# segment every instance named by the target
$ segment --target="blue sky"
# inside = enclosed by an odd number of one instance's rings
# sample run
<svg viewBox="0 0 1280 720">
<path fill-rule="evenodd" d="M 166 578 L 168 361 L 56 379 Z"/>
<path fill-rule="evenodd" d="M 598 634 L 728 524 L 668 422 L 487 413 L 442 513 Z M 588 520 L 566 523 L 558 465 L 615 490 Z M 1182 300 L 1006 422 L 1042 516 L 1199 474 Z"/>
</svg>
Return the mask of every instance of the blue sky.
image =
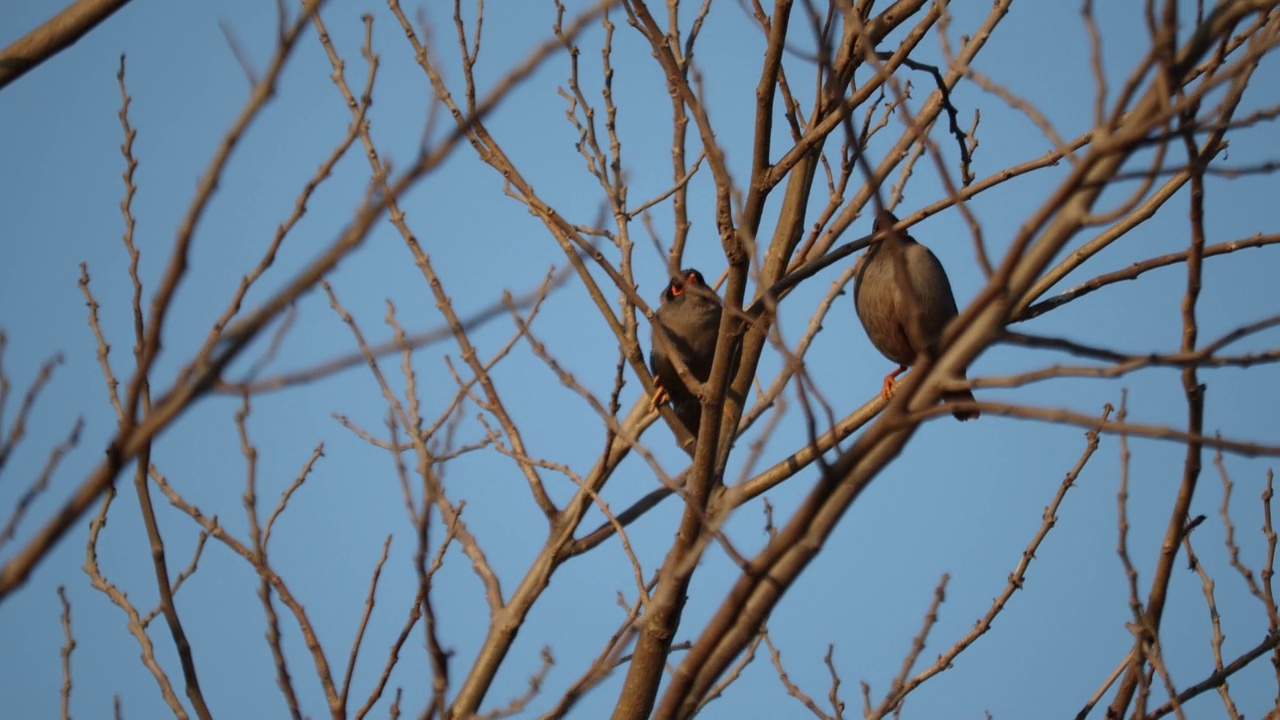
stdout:
<svg viewBox="0 0 1280 720">
<path fill-rule="evenodd" d="M 199 177 L 247 97 L 248 83 L 221 26 L 261 72 L 276 33 L 273 3 L 161 3 L 137 1 L 85 38 L 0 93 L 3 255 L 0 265 L 0 326 L 7 339 L 2 365 L 18 399 L 48 357 L 65 357 L 29 419 L 26 438 L 0 474 L 0 506 L 6 514 L 78 417 L 86 423 L 81 437 L 0 557 L 6 561 L 99 460 L 115 426 L 77 278 L 86 263 L 117 375 L 127 376 L 133 342 L 124 230 L 118 57 L 125 53 L 138 192 L 133 204 L 145 299 L 153 294 Z M 899 668 L 944 572 L 951 580 L 921 665 L 929 664 L 984 614 L 1041 523 L 1041 513 L 1086 445 L 1082 428 L 987 415 L 977 422 L 930 421 L 854 505 L 768 624 L 791 679 L 820 700 L 830 684 L 822 659 L 830 644 L 852 716 L 865 680 L 878 700 Z M 414 597 L 413 540 L 391 458 L 344 428 L 337 415 L 381 438 L 388 409 L 367 369 L 359 365 L 319 382 L 256 397 L 246 424 L 256 449 L 259 504 L 268 513 L 320 442 L 325 453 L 276 525 L 271 556 L 312 620 L 333 666 L 343 668 L 375 563 L 388 534 L 393 544 L 353 682 L 353 711 L 369 692 Z M 1015 597 L 987 635 L 906 701 L 905 717 L 1073 716 L 1131 647 L 1126 581 L 1116 552 L 1119 439 L 1104 435 Z M 276 96 L 239 144 L 196 234 L 190 268 L 173 304 L 152 386 L 165 389 L 194 352 L 350 120 L 320 45 L 310 30 L 286 68 Z M 72 715 L 104 717 L 118 694 L 127 718 L 168 714 L 119 610 L 84 575 L 87 517 L 0 608 L 0 704 L 21 717 L 53 717 L 59 710 L 61 624 L 55 588 L 66 586 L 74 632 Z M 543 225 L 503 192 L 502 180 L 465 145 L 400 201 L 462 317 L 532 288 L 566 260 Z M 282 716 L 252 568 L 213 540 L 177 600 L 214 716 Z M 616 539 L 562 568 L 532 613 L 484 706 L 494 710 L 522 692 L 546 645 L 557 660 L 524 717 L 541 715 L 584 670 L 622 619 L 616 596 L 636 597 L 629 566 Z M 1016 4 L 974 66 L 1037 107 L 1067 139 L 1090 128 L 1095 90 L 1077 4 Z M 576 151 L 562 96 L 569 60 L 554 55 L 494 113 L 487 126 L 542 197 L 575 223 L 600 223 L 603 194 Z M 364 82 L 362 13 L 371 13 L 380 66 L 370 118 L 380 153 L 399 169 L 413 163 L 427 128 L 430 85 L 384 4 L 333 0 L 322 12 L 354 87 Z M 1176 264 L 1071 303 L 1018 329 L 1139 353 L 1177 350 L 1186 269 Z M 243 538 L 245 465 L 234 423 L 240 399 L 206 397 L 159 438 L 152 461 L 186 497 Z M 545 524 L 513 462 L 488 449 L 449 462 L 443 480 L 509 594 L 545 538 Z M 749 177 L 754 86 L 764 41 L 738 3 L 715 3 L 694 56 L 728 167 L 739 185 Z M 521 343 L 493 376 L 532 453 L 586 474 L 605 440 L 597 416 Z M 441 313 L 399 235 L 386 221 L 327 279 L 371 341 L 388 340 L 387 302 L 411 332 L 441 327 Z M 616 15 L 614 92 L 632 205 L 670 186 L 670 101 L 644 41 Z M 1184 428 L 1186 412 L 1177 369 L 1155 369 L 1110 380 L 1067 378 L 979 394 L 980 399 L 1097 414 L 1126 391 L 1132 420 Z M 872 398 L 891 366 L 864 337 L 847 292 L 836 300 L 805 363 L 838 418 Z M 548 298 L 532 330 L 578 381 L 604 398 L 611 388 L 618 343 L 574 280 Z M 1199 336 L 1206 341 L 1277 312 L 1277 249 L 1264 247 L 1206 261 Z M 261 302 L 348 227 L 369 183 L 368 162 L 355 148 L 320 188 L 246 307 Z M 1228 662 L 1266 635 L 1266 615 L 1226 560 L 1221 483 L 1208 455 L 1192 513 L 1208 515 L 1191 540 L 1216 584 Z M 1182 447 L 1166 441 L 1130 439 L 1129 547 L 1145 593 L 1182 470 Z M 1275 367 L 1205 369 L 1207 431 L 1275 445 Z M 974 169 L 979 178 L 1046 153 L 1050 144 L 1026 118 L 969 82 L 953 96 L 965 128 L 981 112 Z M 436 606 L 456 683 L 470 665 L 489 619 L 480 584 L 455 548 L 437 579 Z M 1161 638 L 1179 688 L 1210 673 L 1209 620 L 1198 578 L 1179 561 Z M 98 549 L 104 571 L 146 612 L 157 594 L 129 471 Z M 1274 180 L 1267 174 L 1208 180 L 1206 231 L 1210 244 L 1275 231 Z M 488 88 L 550 32 L 551 4 L 488 2 L 477 80 Z M 264 375 L 306 367 L 356 349 L 350 333 L 318 289 L 296 303 L 297 318 Z M 998 186 L 970 201 L 994 258 L 1067 171 L 1059 166 Z M 1186 248 L 1187 192 L 1064 281 L 1056 291 L 1145 258 Z M 740 680 L 706 710 L 708 718 L 801 716 L 762 651 Z M 1258 498 L 1273 460 L 1227 455 L 1223 464 L 1235 482 L 1233 519 L 1244 562 L 1258 573 L 1266 556 Z M 943 260 L 962 308 L 984 284 L 963 220 L 951 209 L 911 228 Z M 1106 4 L 1099 17 L 1112 96 L 1146 46 L 1139 4 Z M 726 265 L 715 231 L 713 185 L 705 170 L 690 185 L 691 236 L 685 263 L 717 276 Z M 677 641 L 695 637 L 738 573 L 724 552 L 713 547 L 696 576 Z M 420 349 L 413 359 L 426 418 L 443 411 L 456 389 L 443 363 L 461 361 L 449 340 Z M 416 628 L 373 715 L 386 714 L 395 688 L 403 688 L 402 709 L 416 714 L 429 693 L 421 630 Z M 661 563 L 681 514 L 671 499 L 628 529 L 646 575 Z M 1079 359 L 997 344 L 971 366 L 970 378 L 995 377 Z M 825 270 L 788 298 L 778 321 L 783 337 L 794 344 L 841 267 Z M 320 717 L 326 708 L 298 630 L 285 619 L 285 642 L 304 715 Z M 189 562 L 199 530 L 155 493 L 172 573 Z M 1242 712 L 1259 717 L 1278 692 L 1266 660 L 1231 679 Z M 602 493 L 616 512 L 658 485 L 652 471 L 632 457 Z M 1225 166 L 1272 160 L 1277 138 L 1272 123 L 1233 133 Z M 663 263 L 638 220 L 632 223 L 640 294 L 654 304 L 665 282 Z M 751 554 L 767 542 L 761 502 L 744 505 L 725 528 L 738 551 Z M 436 4 L 423 4 L 453 92 L 462 84 L 451 22 Z M 48 4 L 20 0 L 0 8 L 0 46 L 44 20 Z M 930 162 L 919 163 L 898 212 L 903 216 L 946 195 Z M 762 451 L 767 466 L 805 441 L 794 393 L 789 410 Z M 817 474 L 811 467 L 766 495 L 780 521 L 802 500 Z M 601 30 L 595 25 L 580 40 L 586 94 L 598 101 Z M 670 474 L 688 463 L 661 423 L 643 437 Z M 623 670 L 580 702 L 573 717 L 601 717 L 613 706 Z M 472 334 L 482 358 L 512 338 L 513 322 L 503 315 Z M 1239 116 L 1268 105 L 1277 63 L 1267 56 Z M 182 683 L 171 640 L 159 619 L 149 633 L 172 681 Z M 813 94 L 799 30 L 789 78 L 801 99 Z M 984 10 L 953 8 L 951 43 L 974 30 Z M 1280 338 L 1274 329 L 1230 346 L 1233 353 L 1274 350 Z M 457 434 L 461 445 L 484 437 L 472 403 Z M 670 203 L 654 208 L 653 225 L 663 243 L 673 236 Z M 547 472 L 549 494 L 562 503 L 575 490 L 568 478 Z M 268 349 L 261 340 L 228 373 L 241 378 Z M 727 476 L 738 477 L 758 427 L 739 442 Z M 917 106 L 932 86 L 926 75 L 911 74 Z M 914 57 L 939 62 L 938 41 L 930 37 Z M 932 136 L 954 164 L 955 143 L 938 128 Z M 398 357 L 381 366 L 402 393 Z M 624 409 L 642 392 L 628 371 Z M 1208 695 L 1192 706 L 1211 716 L 1220 705 Z M 442 138 L 450 121 L 442 114 L 429 137 Z M 870 232 L 865 215 L 844 239 Z M 18 401 L 12 396 L 3 414 L 6 433 Z M 781 362 L 766 352 L 761 377 Z"/>
</svg>

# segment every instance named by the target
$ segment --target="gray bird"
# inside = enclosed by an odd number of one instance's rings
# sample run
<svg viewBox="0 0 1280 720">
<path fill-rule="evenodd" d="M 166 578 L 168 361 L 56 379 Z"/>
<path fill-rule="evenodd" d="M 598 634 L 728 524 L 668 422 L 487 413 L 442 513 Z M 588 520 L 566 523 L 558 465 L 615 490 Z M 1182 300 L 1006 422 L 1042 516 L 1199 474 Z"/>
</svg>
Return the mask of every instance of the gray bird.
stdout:
<svg viewBox="0 0 1280 720">
<path fill-rule="evenodd" d="M 715 353 L 722 309 L 718 296 L 706 284 L 702 274 L 698 270 L 690 268 L 680 271 L 679 277 L 673 278 L 663 292 L 656 314 L 657 322 L 666 332 L 655 326 L 652 330 L 651 368 L 657 380 L 658 392 L 653 401 L 655 409 L 669 397 L 676 415 L 696 439 L 700 423 L 701 406 L 698 398 L 681 379 L 673 358 L 680 358 L 688 372 L 699 382 L 706 382 L 710 374 Z"/>
<path fill-rule="evenodd" d="M 881 391 L 886 400 L 891 397 L 897 385 L 897 379 L 921 353 L 933 353 L 947 323 L 959 314 L 946 272 L 934 254 L 902 230 L 889 231 L 899 221 L 891 212 L 881 211 L 874 222 L 873 234 L 887 231 L 882 239 L 874 241 L 860 260 L 855 271 L 854 300 L 856 311 L 871 342 L 883 355 L 900 366 L 885 377 Z M 943 393 L 942 402 L 975 401 L 972 392 L 967 389 Z M 977 409 L 953 410 L 953 416 L 962 421 L 980 417 Z M 898 272 L 901 267 L 908 277 L 899 280 Z M 911 312 L 919 313 L 912 323 Z"/>
</svg>

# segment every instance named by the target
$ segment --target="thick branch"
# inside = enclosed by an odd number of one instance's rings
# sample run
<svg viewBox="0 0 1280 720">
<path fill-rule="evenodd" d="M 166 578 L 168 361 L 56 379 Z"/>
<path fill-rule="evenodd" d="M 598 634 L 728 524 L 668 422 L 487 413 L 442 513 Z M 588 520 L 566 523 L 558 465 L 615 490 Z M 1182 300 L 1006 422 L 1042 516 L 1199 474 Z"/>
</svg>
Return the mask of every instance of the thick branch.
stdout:
<svg viewBox="0 0 1280 720">
<path fill-rule="evenodd" d="M 4 88 L 37 66 L 73 44 L 129 2 L 129 0 L 77 0 L 56 15 L 11 44 L 0 53 L 0 89 Z"/>
</svg>

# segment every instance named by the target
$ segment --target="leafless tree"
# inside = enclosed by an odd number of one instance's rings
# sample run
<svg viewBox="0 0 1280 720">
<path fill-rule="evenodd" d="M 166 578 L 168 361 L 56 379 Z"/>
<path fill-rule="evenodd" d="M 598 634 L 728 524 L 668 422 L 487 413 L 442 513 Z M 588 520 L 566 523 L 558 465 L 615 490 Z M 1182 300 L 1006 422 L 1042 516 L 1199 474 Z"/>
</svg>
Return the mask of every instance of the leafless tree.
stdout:
<svg viewBox="0 0 1280 720">
<path fill-rule="evenodd" d="M 70 420 L 64 438 L 27 437 L 26 424 L 58 376 L 59 357 L 40 368 L 15 408 L 9 401 L 13 367 L 0 368 L 0 490 L 11 508 L 0 532 L 0 610 L 36 574 L 57 572 L 61 585 L 87 584 L 48 559 L 59 542 L 87 524 L 86 583 L 116 606 L 173 715 L 214 717 L 223 693 L 196 660 L 203 637 L 179 601 L 213 546 L 228 551 L 255 584 L 276 684 L 292 718 L 323 700 L 333 718 L 381 712 L 452 718 L 568 715 L 588 693 L 609 694 L 614 718 L 688 718 L 711 706 L 766 652 L 778 688 L 818 718 L 847 716 L 839 654 L 875 653 L 870 662 L 895 669 L 887 688 L 861 683 L 863 716 L 889 717 L 975 645 L 1005 643 L 996 624 L 1032 572 L 1054 574 L 1054 564 L 1032 565 L 1077 481 L 1105 446 L 1119 455 L 1116 472 L 1098 471 L 1119 502 L 1106 523 L 1128 583 L 1126 655 L 1080 671 L 1099 682 L 1072 707 L 1045 708 L 1050 717 L 1274 716 L 1280 702 L 1232 693 L 1231 678 L 1280 661 L 1270 471 L 1256 506 L 1231 508 L 1232 458 L 1280 455 L 1274 428 L 1206 423 L 1206 374 L 1234 367 L 1256 388 L 1276 388 L 1280 302 L 1231 307 L 1231 327 L 1201 338 L 1207 267 L 1251 248 L 1275 268 L 1276 228 L 1221 240 L 1208 222 L 1228 178 L 1271 183 L 1279 157 L 1226 158 L 1231 141 L 1274 128 L 1278 2 L 1145 3 L 1145 26 L 1109 28 L 1086 0 L 1078 17 L 1091 63 L 1076 70 L 1093 123 L 1074 135 L 978 61 L 1005 26 L 1012 0 L 960 21 L 946 2 L 742 0 L 738 3 L 554 2 L 523 59 L 501 68 L 486 63 L 503 4 L 428 4 L 419 15 L 394 0 L 361 18 L 362 48 L 340 47 L 327 26 L 353 19 L 320 3 L 280 10 L 276 44 L 261 66 L 228 34 L 252 91 L 215 151 L 169 244 L 146 245 L 135 238 L 135 136 L 126 62 L 120 59 L 124 235 L 131 300 L 105 299 L 83 264 L 80 285 L 116 425 L 104 453 L 82 472 L 64 459 L 82 442 L 81 408 L 52 408 Z M 921 427 L 952 422 L 939 400 L 967 367 L 985 425 L 1040 429 L 1040 441 L 1079 455 L 1062 476 L 1026 546 L 1008 548 L 1012 566 L 987 610 L 962 634 L 940 632 L 950 574 L 926 597 L 902 597 L 926 611 L 917 632 L 891 652 L 832 641 L 819 679 L 789 672 L 770 618 L 871 484 L 898 460 L 918 451 Z M 209 209 L 246 133 L 259 122 L 304 45 L 321 49 L 348 126 L 253 257 L 238 257 L 240 278 L 198 348 L 157 368 Z M 868 370 L 863 404 L 831 391 L 832 379 L 811 371 L 830 309 L 846 290 L 879 208 L 896 210 L 903 231 L 940 214 L 968 230 L 981 287 L 887 401 Z M 384 460 L 367 464 L 368 482 L 398 487 L 404 510 L 362 572 L 363 611 L 340 633 L 309 615 L 307 588 L 354 583 L 271 543 L 302 497 L 328 492 L 310 480 L 336 451 L 319 440 L 287 483 L 261 469 L 254 413 L 349 388 L 374 389 L 385 405 L 382 429 L 332 406 L 349 444 Z M 433 209 L 418 212 L 407 197 L 477 160 L 493 177 L 492 203 L 534 217 L 540 229 L 519 241 L 554 248 L 559 266 L 534 268 L 514 292 L 439 263 Z M 725 308 L 709 379 L 695 384 L 702 415 L 696 438 L 660 400 L 647 358 L 659 287 L 688 260 L 709 254 L 714 234 L 725 270 L 713 279 Z M 548 592 L 585 562 L 609 562 L 630 586 L 582 601 L 619 600 L 614 632 L 594 639 L 592 658 L 555 676 L 556 645 L 539 649 L 526 689 L 511 688 L 517 635 L 553 604 L 555 633 L 572 634 L 574 612 Z M 1178 348 L 1136 347 L 1104 322 L 1059 333 L 1054 318 L 1169 266 L 1183 271 Z M 437 312 L 432 330 L 412 331 L 388 298 L 380 332 L 331 278 L 389 227 Z M 198 407 L 232 401 L 244 483 L 196 489 L 165 444 Z M 371 112 L 387 64 L 414 70 L 431 93 L 417 156 L 392 166 Z M 1031 399 L 1046 384 L 1081 389 L 1173 371 L 1180 375 L 1182 418 L 1144 423 L 1114 385 L 1107 407 L 1044 405 Z M 577 146 L 553 167 L 525 160 L 542 139 L 499 129 L 523 92 L 560 98 Z M 1182 477 L 1159 490 L 1160 527 L 1131 528 L 1130 444 L 1144 439 L 1144 450 L 1176 458 Z M 150 562 L 155 582 L 145 591 L 113 580 L 99 554 L 109 518 L 138 518 L 149 547 L 114 563 Z M 277 371 L 305 298 L 322 296 L 350 337 L 308 352 L 308 365 Z M 501 487 L 531 526 L 507 535 L 476 530 L 475 458 L 515 481 Z M 331 178 L 357 172 L 364 186 L 346 223 L 319 246 L 298 227 Z M 712 82 L 717 56 L 697 54 L 717 32 L 759 50 L 752 96 L 727 99 Z M 1177 595 L 1202 594 L 1213 637 L 1208 647 L 1171 647 L 1164 612 Z M 626 123 L 649 123 L 657 107 L 671 165 L 661 187 L 631 177 L 648 151 Z M 530 439 L 562 408 L 576 408 L 596 430 L 557 456 Z M 594 348 L 615 348 L 609 375 L 583 376 L 570 345 L 546 337 L 555 324 L 576 325 Z M 1038 203 L 1016 209 L 1007 241 L 980 220 L 1009 184 L 1036 180 Z M 77 608 L 60 589 L 62 716 L 70 716 Z M 1263 609 L 1235 626 L 1254 638 L 1242 652 L 1226 650 L 1218 605 L 1227 591 Z M 486 609 L 459 648 L 438 607 L 461 593 Z M 1006 113 L 1040 134 L 1023 145 L 983 136 L 985 114 Z M 123 367 L 103 314 L 132 319 L 132 362 Z M 729 577 L 700 581 L 698 620 L 688 618 L 688 597 L 713 557 L 734 567 Z M 1179 215 L 1178 242 L 1142 246 L 1144 227 Z M 595 195 L 570 199 L 548 185 L 583 170 Z M 1138 61 L 1120 73 L 1102 58 L 1119 36 Z M 1209 519 L 1195 509 L 1207 483 L 1222 489 L 1221 512 Z M 487 307 L 459 310 L 453 301 L 461 286 L 488 294 Z M 43 466 L 8 464 L 16 448 L 39 445 Z M 1013 359 L 999 375 L 973 369 L 988 351 Z M 622 62 L 661 82 L 615 85 Z M 669 531 L 636 533 L 663 510 L 677 515 Z M 138 265 L 144 250 L 167 258 L 152 281 Z M 977 477 L 985 471 L 939 459 L 938 472 Z M 1241 514 L 1262 518 L 1262 533 L 1236 534 Z M 378 48 L 374 28 L 389 24 L 403 38 Z M 1117 270 L 1104 253 L 1123 248 L 1137 262 Z M 1223 535 L 1210 562 L 1198 527 Z M 355 672 L 359 656 L 380 665 L 369 683 Z M 1173 581 L 1186 562 L 1200 578 L 1193 586 Z M 408 540 L 413 562 L 396 562 L 392 545 Z M 984 163 L 994 145 L 1022 160 Z M 768 499 L 785 488 L 797 499 L 783 510 Z M 1046 613 L 1048 634 L 1072 632 Z M 260 501 L 265 487 L 282 488 L 274 504 Z M 223 520 L 242 506 L 244 527 Z M 691 229 L 711 217 L 715 233 Z"/>
</svg>

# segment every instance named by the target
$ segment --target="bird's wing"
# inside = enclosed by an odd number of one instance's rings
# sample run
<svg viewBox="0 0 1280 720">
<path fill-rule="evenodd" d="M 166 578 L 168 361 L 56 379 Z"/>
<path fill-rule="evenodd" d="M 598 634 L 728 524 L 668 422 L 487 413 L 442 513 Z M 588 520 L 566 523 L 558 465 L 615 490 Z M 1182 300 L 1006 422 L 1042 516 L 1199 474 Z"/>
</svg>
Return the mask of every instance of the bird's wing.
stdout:
<svg viewBox="0 0 1280 720">
<path fill-rule="evenodd" d="M 949 279 L 942 265 L 935 255 L 924 245 L 912 242 L 906 249 L 906 262 L 912 281 L 913 289 L 927 317 L 936 321 L 935 331 L 939 332 L 951 318 L 957 315 L 958 311 Z"/>
</svg>

